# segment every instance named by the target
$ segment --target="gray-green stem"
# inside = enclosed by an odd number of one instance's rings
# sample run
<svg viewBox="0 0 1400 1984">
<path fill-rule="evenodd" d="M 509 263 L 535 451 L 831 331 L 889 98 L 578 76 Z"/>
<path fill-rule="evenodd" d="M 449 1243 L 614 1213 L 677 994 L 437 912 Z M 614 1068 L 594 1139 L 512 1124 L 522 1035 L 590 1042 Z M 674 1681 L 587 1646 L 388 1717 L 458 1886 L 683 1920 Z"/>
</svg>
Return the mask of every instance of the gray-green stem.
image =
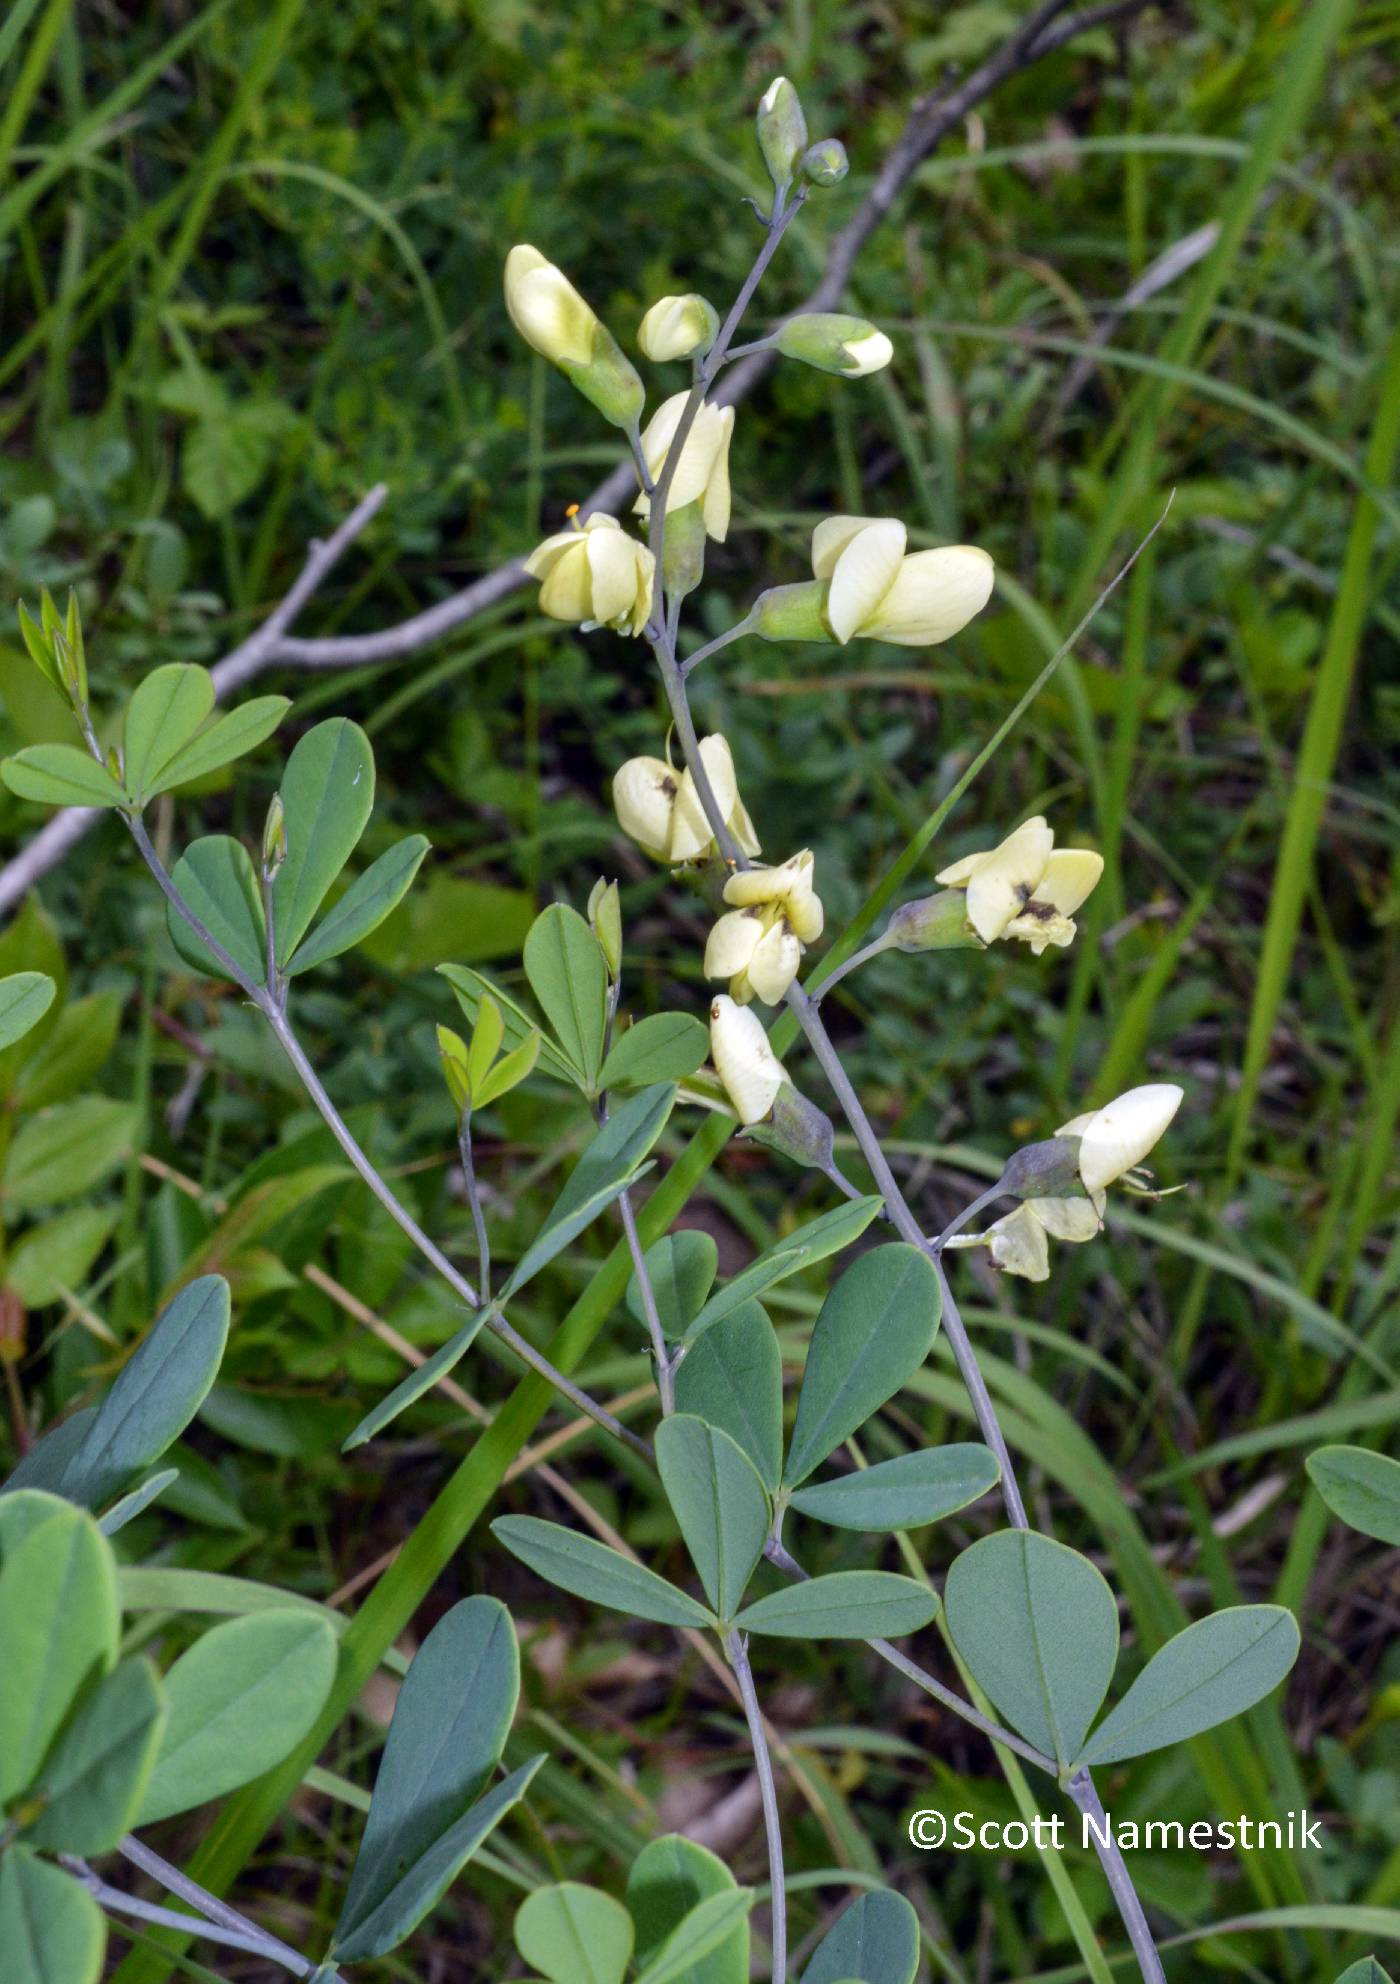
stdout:
<svg viewBox="0 0 1400 1984">
<path fill-rule="evenodd" d="M 787 1931 L 785 1875 L 780 1816 L 774 1774 L 755 1685 L 744 1637 L 732 1628 L 724 1636 L 725 1651 L 740 1688 L 759 1783 L 769 1859 L 772 1918 L 772 1984 L 787 1984 Z"/>
</svg>

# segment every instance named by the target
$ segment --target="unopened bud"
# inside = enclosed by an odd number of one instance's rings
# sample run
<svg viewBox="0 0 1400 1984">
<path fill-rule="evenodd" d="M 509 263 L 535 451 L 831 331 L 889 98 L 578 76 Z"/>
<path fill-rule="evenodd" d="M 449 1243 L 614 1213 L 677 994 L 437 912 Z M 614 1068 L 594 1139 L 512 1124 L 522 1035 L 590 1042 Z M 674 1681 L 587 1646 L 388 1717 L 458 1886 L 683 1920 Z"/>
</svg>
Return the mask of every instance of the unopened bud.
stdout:
<svg viewBox="0 0 1400 1984">
<path fill-rule="evenodd" d="M 786 77 L 779 77 L 769 87 L 759 104 L 756 121 L 758 141 L 775 188 L 782 192 L 790 183 L 807 143 L 807 125 L 796 89 Z"/>
<path fill-rule="evenodd" d="M 786 320 L 773 336 L 773 343 L 782 354 L 824 371 L 848 377 L 862 377 L 889 364 L 894 351 L 890 338 L 865 319 L 838 313 L 810 312 Z"/>
<path fill-rule="evenodd" d="M 1079 1174 L 1079 1142 L 1076 1137 L 1053 1137 L 1024 1146 L 1012 1154 L 1006 1165 L 1000 1183 L 1007 1196 L 1026 1199 L 1084 1196 L 1084 1187 Z"/>
<path fill-rule="evenodd" d="M 789 1083 L 778 1089 L 769 1120 L 752 1131 L 756 1139 L 794 1160 L 799 1165 L 829 1173 L 834 1161 L 834 1126 L 825 1113 Z"/>
<path fill-rule="evenodd" d="M 829 588 L 825 582 L 815 580 L 773 588 L 760 595 L 753 612 L 753 632 L 770 641 L 817 641 L 830 643 L 833 638 L 825 622 L 824 607 Z"/>
<path fill-rule="evenodd" d="M 934 895 L 905 904 L 892 914 L 884 935 L 891 947 L 907 953 L 941 949 L 986 948 L 967 920 L 966 895 L 959 890 L 946 890 Z"/>
<path fill-rule="evenodd" d="M 802 155 L 801 166 L 803 176 L 814 186 L 825 187 L 837 184 L 846 177 L 849 169 L 849 161 L 845 147 L 838 139 L 828 138 L 814 144 Z"/>
<path fill-rule="evenodd" d="M 267 811 L 262 843 L 262 867 L 265 878 L 271 882 L 286 859 L 288 849 L 285 828 L 285 811 L 280 791 L 274 795 Z"/>
<path fill-rule="evenodd" d="M 622 929 L 618 883 L 600 878 L 594 885 L 587 902 L 588 920 L 605 959 L 611 977 L 615 983 L 620 976 L 622 955 Z"/>
<path fill-rule="evenodd" d="M 663 574 L 666 591 L 677 598 L 688 595 L 698 587 L 703 578 L 707 533 L 701 500 L 697 500 L 671 512 L 667 518 L 663 547 Z"/>
<path fill-rule="evenodd" d="M 650 307 L 641 321 L 638 333 L 638 344 L 644 355 L 655 362 L 673 360 L 708 351 L 718 333 L 720 321 L 718 313 L 705 297 L 695 293 L 664 297 Z"/>
</svg>

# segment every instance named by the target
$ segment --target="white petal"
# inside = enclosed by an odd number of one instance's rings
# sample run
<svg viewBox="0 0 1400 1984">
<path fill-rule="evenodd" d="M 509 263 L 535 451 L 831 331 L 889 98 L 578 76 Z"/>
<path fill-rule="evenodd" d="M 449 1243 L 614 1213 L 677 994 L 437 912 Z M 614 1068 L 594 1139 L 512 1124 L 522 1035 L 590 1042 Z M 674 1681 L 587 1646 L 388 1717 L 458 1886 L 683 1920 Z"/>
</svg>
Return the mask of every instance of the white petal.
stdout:
<svg viewBox="0 0 1400 1984">
<path fill-rule="evenodd" d="M 1049 1251 L 1045 1229 L 1025 1204 L 991 1225 L 986 1235 L 993 1261 L 1005 1271 L 1035 1281 L 1045 1281 L 1049 1274 Z"/>
<path fill-rule="evenodd" d="M 688 768 L 680 782 L 674 817 L 670 858 L 676 862 L 696 860 L 709 848 L 715 838 L 693 775 Z M 737 781 L 728 742 L 720 733 L 700 740 L 699 754 L 716 801 L 719 817 L 726 822 L 737 800 Z"/>
<path fill-rule="evenodd" d="M 998 847 L 967 855 L 937 873 L 934 880 L 947 887 L 963 887 L 982 865 L 1001 853 L 1007 842 L 1003 841 Z M 1008 841 L 1021 834 L 1028 834 L 1031 829 L 1047 829 L 1045 816 L 1034 816 L 1018 827 Z M 1049 840 L 1053 847 L 1053 832 Z"/>
<path fill-rule="evenodd" d="M 1174 1084 L 1147 1084 L 1126 1092 L 1096 1112 L 1082 1132 L 1079 1160 L 1080 1177 L 1090 1191 L 1106 1187 L 1140 1162 L 1150 1152 L 1172 1121 L 1183 1098 L 1183 1090 Z"/>
<path fill-rule="evenodd" d="M 843 348 L 849 361 L 848 375 L 853 377 L 866 376 L 888 365 L 893 357 L 893 345 L 886 333 L 876 330 L 863 337 L 847 342 Z"/>
<path fill-rule="evenodd" d="M 676 776 L 664 761 L 649 757 L 637 757 L 625 762 L 614 777 L 612 791 L 614 807 L 622 829 L 649 853 L 660 859 L 666 859 L 671 837 L 671 824 L 677 789 Z"/>
<path fill-rule="evenodd" d="M 702 514 L 708 536 L 718 542 L 724 542 L 727 537 L 731 513 L 731 492 L 729 470 L 729 451 L 734 422 L 734 410 L 730 408 L 719 409 L 718 439 L 708 477 L 703 501 Z"/>
<path fill-rule="evenodd" d="M 944 642 L 961 630 L 987 603 L 994 586 L 994 565 L 989 555 L 976 546 L 952 546 L 916 552 L 905 559 L 898 576 L 863 631 L 872 638 L 900 645 L 922 646 Z"/>
<path fill-rule="evenodd" d="M 727 995 L 718 995 L 711 1004 L 710 1015 L 711 1054 L 716 1070 L 742 1124 L 758 1123 L 769 1111 L 781 1086 L 788 1078 L 772 1049 L 761 1021 L 751 1009 L 740 1007 Z"/>
<path fill-rule="evenodd" d="M 555 562 L 543 581 L 538 602 L 541 610 L 547 615 L 563 621 L 576 623 L 593 618 L 591 576 L 586 543 L 580 534 L 572 546 Z"/>
<path fill-rule="evenodd" d="M 970 923 L 984 942 L 992 943 L 1020 911 L 1041 878 L 1053 847 L 1053 834 L 1043 819 L 1037 817 L 1023 824 L 982 861 L 967 883 L 967 910 Z"/>
<path fill-rule="evenodd" d="M 1080 1114 L 1063 1124 L 1053 1133 L 1057 1136 L 1081 1136 L 1097 1112 L 1091 1110 Z"/>
<path fill-rule="evenodd" d="M 1035 956 L 1041 956 L 1048 947 L 1068 948 L 1077 933 L 1077 926 L 1073 920 L 1061 915 L 1037 896 L 1003 929 L 1002 937 L 1027 943 Z"/>
<path fill-rule="evenodd" d="M 1060 849 L 1052 852 L 1043 874 L 1036 886 L 1036 900 L 1051 905 L 1065 917 L 1070 917 L 1082 905 L 1101 878 L 1104 865 L 1102 856 L 1090 849 Z"/>
<path fill-rule="evenodd" d="M 637 584 L 637 569 L 633 542 L 619 531 L 590 533 L 585 542 L 591 576 L 592 618 L 608 626 L 625 614 L 630 615 L 635 603 Z"/>
<path fill-rule="evenodd" d="M 814 529 L 812 541 L 812 561 L 814 577 L 823 580 L 831 578 L 841 553 L 857 534 L 874 525 L 885 520 L 853 515 L 835 515 L 823 519 Z"/>
<path fill-rule="evenodd" d="M 751 859 L 761 853 L 761 846 L 749 814 L 742 801 L 737 799 L 728 821 L 731 832 L 742 853 Z"/>
<path fill-rule="evenodd" d="M 585 364 L 591 359 L 597 322 L 594 312 L 559 269 L 527 243 L 511 249 L 505 268 L 505 295 L 508 312 L 516 328 L 531 346 L 553 361 Z"/>
<path fill-rule="evenodd" d="M 1099 1213 L 1087 1197 L 1067 1198 L 1036 1198 L 1026 1202 L 1030 1210 L 1051 1236 L 1063 1242 L 1079 1244 L 1092 1240 L 1100 1233 L 1102 1224 Z"/>
<path fill-rule="evenodd" d="M 543 579 L 566 552 L 581 541 L 579 531 L 571 529 L 547 537 L 525 560 L 524 569 L 531 576 Z"/>
<path fill-rule="evenodd" d="M 723 895 L 726 902 L 739 907 L 749 907 L 783 902 L 786 896 L 789 881 L 783 866 L 758 865 L 747 870 L 737 871 L 728 878 L 724 886 Z"/>
<path fill-rule="evenodd" d="M 829 624 L 838 642 L 844 644 L 872 618 L 896 580 L 903 561 L 907 535 L 903 524 L 894 519 L 873 523 L 856 534 L 843 549 L 834 566 L 826 611 Z"/>
<path fill-rule="evenodd" d="M 761 937 L 748 962 L 747 977 L 754 992 L 765 1004 L 776 1005 L 783 999 L 800 966 L 802 945 L 785 921 L 779 920 Z"/>
<path fill-rule="evenodd" d="M 704 955 L 703 967 L 704 975 L 709 978 L 731 978 L 747 969 L 764 934 L 764 923 L 759 913 L 735 909 L 720 917 L 710 931 Z"/>
</svg>

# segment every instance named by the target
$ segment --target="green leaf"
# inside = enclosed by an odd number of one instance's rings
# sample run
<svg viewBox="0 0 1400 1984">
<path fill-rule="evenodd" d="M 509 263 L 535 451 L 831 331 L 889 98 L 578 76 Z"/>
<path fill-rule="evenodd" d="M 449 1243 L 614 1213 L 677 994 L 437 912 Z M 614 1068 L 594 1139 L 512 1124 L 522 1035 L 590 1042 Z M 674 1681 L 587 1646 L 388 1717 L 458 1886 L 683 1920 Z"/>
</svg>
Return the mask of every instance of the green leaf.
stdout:
<svg viewBox="0 0 1400 1984">
<path fill-rule="evenodd" d="M 180 1478 L 180 1468 L 171 1467 L 157 1472 L 118 1500 L 99 1520 L 100 1532 L 109 1538 L 143 1512 Z"/>
<path fill-rule="evenodd" d="M 687 1329 L 686 1341 L 693 1341 L 726 1314 L 779 1281 L 838 1252 L 860 1236 L 883 1207 L 883 1200 L 876 1195 L 843 1204 L 774 1244 L 712 1296 Z"/>
<path fill-rule="evenodd" d="M 1113 1594 L 1103 1576 L 1087 1558 L 1038 1532 L 1007 1530 L 980 1539 L 954 1561 L 944 1586 L 945 1622 L 957 1650 L 978 1683 L 1017 1731 L 1063 1767 L 1075 1757 L 1112 1679 L 1118 1651 L 1118 1613 Z"/>
<path fill-rule="evenodd" d="M 157 776 L 186 747 L 209 716 L 214 706 L 214 682 L 206 669 L 192 664 L 171 663 L 153 670 L 138 686 L 124 714 L 123 767 L 127 792 L 139 806 L 156 788 Z"/>
<path fill-rule="evenodd" d="M 0 1049 L 6 1048 L 22 1038 L 37 1024 L 52 1003 L 56 993 L 55 981 L 42 972 L 22 972 L 0 979 Z"/>
<path fill-rule="evenodd" d="M 336 1638 L 327 1623 L 297 1607 L 227 1621 L 209 1630 L 177 1660 L 164 1679 L 169 1715 L 157 1760 L 141 1801 L 139 1824 L 146 1825 L 210 1801 L 262 1774 L 289 1753 L 313 1725 L 328 1696 L 336 1666 Z"/>
<path fill-rule="evenodd" d="M 17 1106 L 27 1111 L 65 1100 L 82 1090 L 107 1060 L 115 1043 L 125 996 L 115 989 L 66 1002 L 32 1052 L 25 1057 L 14 1093 Z"/>
<path fill-rule="evenodd" d="M 1187 1740 L 1245 1711 L 1266 1696 L 1288 1674 L 1297 1658 L 1300 1641 L 1297 1624 L 1289 1610 L 1269 1604 L 1228 1608 L 1191 1625 L 1168 1642 L 1151 1659 L 1120 1702 L 1100 1724 L 1077 1762 L 1094 1765 L 1119 1761 Z"/>
<path fill-rule="evenodd" d="M 70 744 L 41 744 L 28 747 L 0 763 L 0 776 L 9 789 L 21 798 L 49 805 L 78 805 L 125 809 L 128 795 L 111 773 L 84 750 Z"/>
<path fill-rule="evenodd" d="M 752 1889 L 734 1889 L 730 1892 L 712 1894 L 696 1903 L 640 1974 L 636 1984 L 743 1984 L 747 1976 L 748 1946 L 747 1919 L 757 1897 Z M 745 1968 L 740 1970 L 741 1953 Z"/>
<path fill-rule="evenodd" d="M 918 1919 L 909 1901 L 891 1890 L 875 1890 L 861 1895 L 847 1907 L 821 1941 L 803 1973 L 802 1984 L 913 1984 L 919 1961 L 920 1937 Z"/>
<path fill-rule="evenodd" d="M 619 1107 L 588 1144 L 537 1235 L 509 1275 L 497 1299 L 504 1303 L 561 1251 L 629 1185 L 658 1138 L 674 1104 L 675 1086 L 662 1084 L 643 1091 Z"/>
<path fill-rule="evenodd" d="M 718 1246 L 707 1232 L 685 1229 L 665 1235 L 645 1251 L 643 1258 L 661 1322 L 668 1338 L 678 1339 L 690 1321 L 700 1311 L 714 1283 L 718 1265 Z M 645 1325 L 647 1319 L 638 1277 L 634 1271 L 628 1282 L 624 1300 L 629 1313 L 640 1324 Z"/>
<path fill-rule="evenodd" d="M 709 1052 L 708 1032 L 695 1017 L 676 1012 L 646 1016 L 623 1032 L 609 1051 L 598 1078 L 599 1089 L 636 1088 L 660 1081 L 679 1081 L 697 1071 Z"/>
<path fill-rule="evenodd" d="M 911 1453 L 796 1492 L 790 1503 L 803 1514 L 839 1527 L 875 1532 L 917 1528 L 965 1507 L 992 1488 L 1000 1478 L 999 1462 L 989 1448 L 970 1442 Z"/>
<path fill-rule="evenodd" d="M 700 1604 L 661 1577 L 605 1545 L 562 1526 L 533 1517 L 503 1517 L 492 1523 L 492 1532 L 503 1546 L 549 1583 L 576 1596 L 639 1619 L 680 1627 L 703 1627 L 716 1625 L 715 1617 Z"/>
<path fill-rule="evenodd" d="M 536 1031 L 496 1063 L 473 1088 L 473 1107 L 485 1108 L 524 1081 L 533 1070 L 539 1058 L 543 1041 L 543 1035 Z"/>
<path fill-rule="evenodd" d="M 9 1208 L 29 1210 L 62 1202 L 86 1191 L 129 1154 L 138 1119 L 134 1106 L 101 1096 L 89 1096 L 62 1103 L 23 1123 L 14 1138 L 0 1176 L 0 1198 Z"/>
<path fill-rule="evenodd" d="M 517 1911 L 513 1936 L 521 1956 L 551 1984 L 623 1984 L 633 1947 L 633 1922 L 622 1904 L 602 1892 L 579 1883 L 569 1882 L 534 1890 Z"/>
<path fill-rule="evenodd" d="M 1316 1490 L 1328 1508 L 1346 1524 L 1361 1533 L 1391 1545 L 1400 1544 L 1400 1462 L 1359 1447 L 1336 1445 L 1317 1449 L 1306 1461 L 1307 1471 Z"/>
<path fill-rule="evenodd" d="M 251 983 L 263 985 L 266 974 L 266 927 L 259 886 L 249 854 L 241 842 L 227 836 L 207 836 L 194 842 L 176 865 L 172 879 L 181 896 L 211 936 L 220 943 Z M 171 906 L 167 909 L 168 933 L 181 957 L 198 971 L 225 980 L 229 974 Z"/>
<path fill-rule="evenodd" d="M 750 1458 L 770 1496 L 776 1493 L 781 1477 L 783 1450 L 782 1355 L 771 1322 L 759 1302 L 748 1302 L 724 1317 L 688 1348 L 676 1371 L 675 1388 L 677 1410 L 694 1415 L 728 1434 Z"/>
<path fill-rule="evenodd" d="M 1383 1970 L 1374 1956 L 1369 1956 L 1352 1965 L 1336 1979 L 1335 1984 L 1392 1984 L 1389 1974 Z"/>
<path fill-rule="evenodd" d="M 643 1965 L 669 1962 L 672 1945 L 683 1940 L 689 1952 L 687 1966 L 675 1972 L 675 1984 L 749 1984 L 750 1939 L 747 1919 L 753 1898 L 739 1889 L 728 1867 L 710 1850 L 680 1835 L 668 1835 L 648 1843 L 636 1857 L 628 1875 L 626 1901 L 636 1929 L 636 1960 Z M 739 1918 L 718 1943 L 702 1955 L 696 1952 L 694 1911 L 705 1901 L 743 1895 L 744 1904 Z M 683 1924 L 688 1928 L 685 1939 L 680 1934 Z"/>
<path fill-rule="evenodd" d="M 779 1637 L 856 1639 L 895 1638 L 916 1632 L 936 1617 L 938 1596 L 920 1581 L 891 1573 L 852 1571 L 819 1576 L 768 1595 L 744 1609 L 733 1623 L 739 1630 Z"/>
<path fill-rule="evenodd" d="M 452 1370 L 471 1347 L 486 1320 L 487 1310 L 484 1304 L 473 1312 L 459 1330 L 379 1401 L 344 1440 L 341 1451 L 348 1452 L 366 1443 L 410 1405 L 432 1388 L 440 1378 Z"/>
<path fill-rule="evenodd" d="M 6 1958 L 6 1984 L 97 1984 L 106 1946 L 106 1927 L 97 1903 L 71 1875 L 35 1857 L 26 1847 L 16 1844 L 0 1858 L 0 1947 Z"/>
<path fill-rule="evenodd" d="M 424 835 L 412 835 L 397 843 L 360 875 L 296 951 L 290 970 L 293 976 L 334 958 L 363 941 L 394 909 L 410 887 L 431 844 Z"/>
<path fill-rule="evenodd" d="M 305 935 L 330 888 L 358 844 L 373 808 L 376 766 L 366 733 L 346 718 L 332 718 L 315 726 L 298 741 L 287 763 L 280 789 L 285 813 L 287 852 L 272 889 L 278 963 L 285 968 Z"/>
<path fill-rule="evenodd" d="M 934 1266 L 920 1250 L 906 1243 L 889 1243 L 862 1256 L 835 1282 L 822 1307 L 812 1333 L 784 1477 L 786 1486 L 795 1487 L 906 1383 L 927 1357 L 941 1318 L 941 1294 Z"/>
<path fill-rule="evenodd" d="M 500 1759 L 520 1692 L 516 1637 L 507 1609 L 492 1597 L 475 1596 L 455 1604 L 425 1638 L 400 1689 L 378 1773 L 364 1833 L 333 1937 L 335 1955 L 348 1961 L 382 1953 L 400 1940 L 431 1909 L 483 1834 L 471 1827 L 457 1835 Z M 465 1852 L 443 1852 L 447 1840 L 471 1840 Z"/>
<path fill-rule="evenodd" d="M 677 1413 L 658 1426 L 655 1443 L 657 1463 L 665 1491 L 709 1601 L 723 1622 L 733 1618 L 767 1539 L 772 1514 L 769 1498 L 753 1463 L 729 1435 L 688 1414 Z"/>
<path fill-rule="evenodd" d="M 72 1456 L 79 1450 L 89 1428 L 97 1417 L 97 1407 L 81 1408 L 56 1425 L 35 1444 L 11 1473 L 0 1490 L 0 1495 L 10 1495 L 21 1490 L 43 1491 L 47 1494 L 57 1494 L 62 1476 Z"/>
<path fill-rule="evenodd" d="M 111 1549 L 89 1515 L 52 1496 L 24 1489 L 0 1500 L 0 1695 L 0 1807 L 29 1786 L 76 1697 L 116 1663 L 119 1624 L 114 1561 Z"/>
<path fill-rule="evenodd" d="M 254 750 L 276 730 L 290 706 L 290 699 L 282 696 L 267 696 L 253 699 L 214 719 L 165 764 L 150 786 L 149 797 L 205 778 Z"/>
<path fill-rule="evenodd" d="M 443 963 L 437 969 L 450 985 L 469 1023 L 475 1027 L 484 1000 L 489 999 L 496 1005 L 502 1019 L 505 1043 L 509 1049 L 517 1048 L 539 1030 L 537 1019 L 493 981 L 471 967 Z M 556 1079 L 575 1085 L 575 1073 L 555 1043 L 543 1037 L 539 1055 L 542 1068 Z"/>
<path fill-rule="evenodd" d="M 42 1307 L 57 1300 L 63 1290 L 79 1290 L 116 1223 L 116 1210 L 81 1205 L 28 1230 L 15 1247 L 3 1275 L 4 1282 L 30 1309 Z"/>
<path fill-rule="evenodd" d="M 65 1471 L 59 1490 L 67 1499 L 97 1509 L 163 1455 L 192 1420 L 216 1378 L 227 1340 L 230 1317 L 230 1286 L 221 1276 L 205 1275 L 191 1282 L 173 1298 L 116 1378 L 82 1444 Z"/>
<path fill-rule="evenodd" d="M 113 1851 L 132 1826 L 160 1740 L 165 1719 L 165 1706 L 156 1673 L 147 1660 L 133 1657 L 118 1664 L 85 1699 L 59 1736 L 27 1796 L 45 1806 L 36 1822 L 24 1831 L 28 1843 L 71 1854 L 92 1855 Z"/>
<path fill-rule="evenodd" d="M 554 904 L 537 917 L 524 942 L 523 961 L 529 984 L 567 1059 L 576 1071 L 580 1084 L 591 1093 L 595 1089 L 602 1061 L 607 1015 L 608 979 L 603 954 L 586 921 L 567 905 Z"/>
</svg>

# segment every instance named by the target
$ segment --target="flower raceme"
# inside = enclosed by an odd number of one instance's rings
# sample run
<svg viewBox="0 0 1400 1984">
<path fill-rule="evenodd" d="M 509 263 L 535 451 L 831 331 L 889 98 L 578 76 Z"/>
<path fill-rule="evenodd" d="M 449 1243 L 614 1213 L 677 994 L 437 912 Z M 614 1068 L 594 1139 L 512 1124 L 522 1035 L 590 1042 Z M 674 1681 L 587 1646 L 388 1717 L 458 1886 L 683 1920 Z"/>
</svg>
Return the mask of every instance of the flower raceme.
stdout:
<svg viewBox="0 0 1400 1984">
<path fill-rule="evenodd" d="M 611 424 L 626 428 L 639 419 L 646 398 L 641 378 L 601 320 L 560 270 L 528 243 L 511 249 L 505 264 L 504 291 L 507 310 L 516 329 L 531 347 L 556 365 Z"/>
<path fill-rule="evenodd" d="M 844 515 L 827 518 L 815 528 L 812 541 L 813 582 L 770 589 L 756 602 L 754 631 L 770 640 L 834 640 L 843 645 L 858 636 L 905 646 L 934 645 L 950 639 L 984 608 L 993 592 L 994 568 L 990 555 L 976 546 L 956 545 L 907 553 L 907 528 L 897 520 Z"/>
<path fill-rule="evenodd" d="M 1136 1169 L 1172 1123 L 1184 1094 L 1175 1084 L 1147 1084 L 1126 1092 L 1098 1110 L 1079 1115 L 1055 1131 L 1055 1139 L 1078 1139 L 1074 1165 L 1085 1196 L 1030 1196 L 980 1234 L 955 1236 L 948 1244 L 955 1247 L 986 1245 L 995 1264 L 1005 1271 L 1037 1282 L 1049 1278 L 1049 1238 L 1076 1245 L 1094 1239 L 1101 1229 L 1107 1187 L 1121 1179 L 1136 1186 Z M 1040 1145 L 1033 1152 L 1048 1151 L 1052 1146 Z"/>
<path fill-rule="evenodd" d="M 651 551 L 624 532 L 613 516 L 595 512 L 580 526 L 573 526 L 544 540 L 524 563 L 526 572 L 541 580 L 540 609 L 551 618 L 588 627 L 605 626 L 635 636 L 642 633 L 652 606 L 655 564 Z"/>
<path fill-rule="evenodd" d="M 1009 937 L 1028 943 L 1037 956 L 1049 946 L 1068 947 L 1077 932 L 1073 916 L 1097 884 L 1103 870 L 1102 856 L 1089 849 L 1054 849 L 1054 835 L 1042 815 L 1025 822 L 993 849 L 966 857 L 940 872 L 935 879 L 945 887 L 965 891 L 968 921 L 985 944 Z"/>
<path fill-rule="evenodd" d="M 692 771 L 678 773 L 663 759 L 644 756 L 626 760 L 613 779 L 613 804 L 622 829 L 653 857 L 675 865 L 707 859 L 715 842 Z M 719 733 L 700 740 L 699 755 L 725 825 L 744 854 L 752 857 L 761 851 L 749 815 L 740 798 L 732 755 L 727 740 Z"/>
<path fill-rule="evenodd" d="M 727 535 L 731 506 L 728 458 L 735 411 L 703 401 L 686 436 L 666 496 L 666 514 L 695 502 L 699 502 L 707 535 L 721 543 Z M 653 484 L 659 483 L 689 394 L 683 391 L 666 400 L 653 415 L 641 437 L 641 447 Z M 650 497 L 642 492 L 633 507 L 642 517 L 650 515 Z"/>
<path fill-rule="evenodd" d="M 790 1080 L 770 1044 L 761 1021 L 751 1008 L 742 1006 L 723 993 L 713 1000 L 710 1010 L 711 1059 L 741 1124 L 751 1126 L 768 1115 L 783 1084 Z"/>
<path fill-rule="evenodd" d="M 755 998 L 773 1006 L 781 1001 L 795 977 L 806 945 L 820 937 L 824 924 L 823 906 L 813 887 L 813 855 L 804 849 L 781 865 L 756 867 L 732 874 L 724 886 L 724 900 L 734 906 L 715 923 L 707 943 L 703 966 L 706 977 L 730 979 L 730 996 L 743 1006 Z"/>
</svg>

